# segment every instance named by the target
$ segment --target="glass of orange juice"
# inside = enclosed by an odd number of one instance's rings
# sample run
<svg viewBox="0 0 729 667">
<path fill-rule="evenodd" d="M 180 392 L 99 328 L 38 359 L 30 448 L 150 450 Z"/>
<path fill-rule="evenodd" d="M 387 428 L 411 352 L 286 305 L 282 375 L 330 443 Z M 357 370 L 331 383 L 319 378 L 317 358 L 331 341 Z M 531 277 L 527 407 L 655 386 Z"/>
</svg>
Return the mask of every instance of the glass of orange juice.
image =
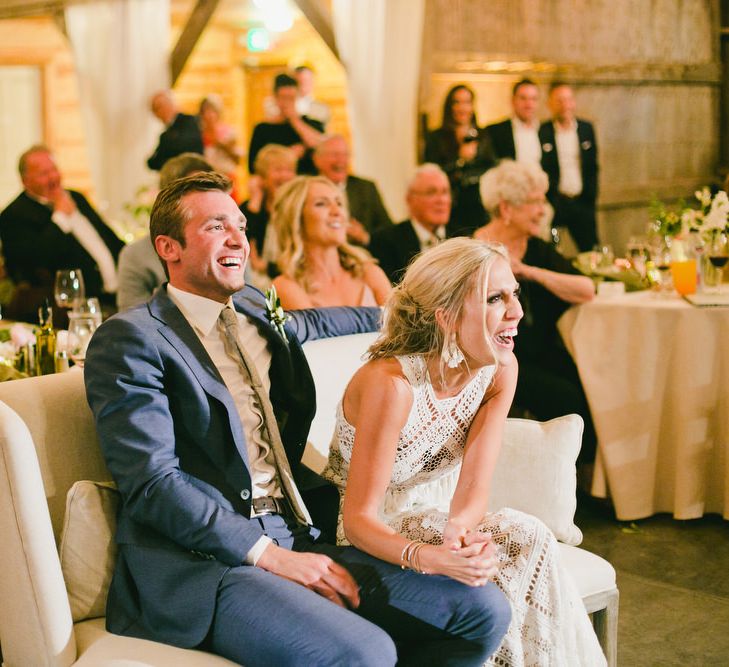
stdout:
<svg viewBox="0 0 729 667">
<path fill-rule="evenodd" d="M 672 261 L 670 265 L 674 288 L 681 295 L 692 294 L 696 292 L 697 284 L 697 267 L 695 258 L 678 261 Z"/>
</svg>

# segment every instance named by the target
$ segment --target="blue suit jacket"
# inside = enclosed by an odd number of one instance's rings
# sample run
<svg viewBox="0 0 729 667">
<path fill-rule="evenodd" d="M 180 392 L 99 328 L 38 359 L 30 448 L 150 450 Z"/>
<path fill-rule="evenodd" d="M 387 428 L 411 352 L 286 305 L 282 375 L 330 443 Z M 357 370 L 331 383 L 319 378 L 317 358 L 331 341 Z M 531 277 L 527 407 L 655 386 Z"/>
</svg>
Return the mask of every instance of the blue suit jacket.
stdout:
<svg viewBox="0 0 729 667">
<path fill-rule="evenodd" d="M 111 318 L 96 331 L 86 356 L 85 377 L 88 401 L 93 410 L 104 455 L 121 495 L 116 541 L 120 548 L 107 606 L 107 627 L 114 633 L 153 639 L 184 647 L 197 646 L 209 631 L 218 584 L 228 567 L 241 565 L 247 553 L 263 533 L 258 523 L 249 521 L 251 481 L 245 437 L 234 402 L 219 373 L 189 323 L 167 295 L 165 285 L 156 292 L 151 301 Z M 315 407 L 314 384 L 300 344 L 309 339 L 374 330 L 378 327 L 379 310 L 339 308 L 293 312 L 285 342 L 266 320 L 263 294 L 248 286 L 234 296 L 235 308 L 253 319 L 272 352 L 270 396 L 291 466 L 296 477 Z"/>
</svg>

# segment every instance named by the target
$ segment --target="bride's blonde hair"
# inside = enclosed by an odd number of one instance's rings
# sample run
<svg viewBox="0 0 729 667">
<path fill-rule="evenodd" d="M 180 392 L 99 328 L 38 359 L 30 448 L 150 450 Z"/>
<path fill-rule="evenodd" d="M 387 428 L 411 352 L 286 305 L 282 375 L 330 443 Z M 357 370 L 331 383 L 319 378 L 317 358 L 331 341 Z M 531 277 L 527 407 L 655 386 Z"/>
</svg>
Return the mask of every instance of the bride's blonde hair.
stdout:
<svg viewBox="0 0 729 667">
<path fill-rule="evenodd" d="M 394 288 L 384 306 L 385 313 L 382 334 L 367 352 L 370 359 L 412 354 L 440 354 L 445 344 L 456 331 L 460 322 L 466 298 L 475 290 L 484 307 L 482 313 L 485 339 L 489 341 L 486 328 L 487 289 L 491 266 L 500 257 L 508 262 L 508 255 L 502 245 L 462 237 L 448 240 L 420 254 L 409 266 L 401 282 Z M 436 311 L 442 311 L 442 327 L 436 320 Z"/>
</svg>

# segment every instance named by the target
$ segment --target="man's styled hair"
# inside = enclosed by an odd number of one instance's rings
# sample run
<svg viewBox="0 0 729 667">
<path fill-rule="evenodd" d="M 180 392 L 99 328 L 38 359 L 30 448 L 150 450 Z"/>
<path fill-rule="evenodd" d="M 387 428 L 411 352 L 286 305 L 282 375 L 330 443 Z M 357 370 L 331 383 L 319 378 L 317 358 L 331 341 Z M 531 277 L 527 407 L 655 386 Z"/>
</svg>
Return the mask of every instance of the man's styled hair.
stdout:
<svg viewBox="0 0 729 667">
<path fill-rule="evenodd" d="M 203 173 L 196 173 L 173 181 L 160 190 L 153 205 L 150 217 L 150 237 L 154 246 L 157 237 L 163 235 L 171 237 L 185 247 L 184 228 L 189 215 L 182 205 L 182 199 L 187 195 L 195 192 L 220 191 L 227 194 L 232 186 L 229 178 L 215 172 Z"/>
<path fill-rule="evenodd" d="M 273 90 L 275 94 L 280 88 L 287 87 L 293 87 L 298 88 L 298 83 L 295 78 L 285 73 L 281 73 L 276 76 L 274 80 L 274 85 Z"/>
<path fill-rule="evenodd" d="M 514 84 L 512 91 L 512 97 L 516 95 L 519 89 L 523 86 L 537 86 L 537 84 L 532 80 L 528 78 L 523 78 Z"/>
<path fill-rule="evenodd" d="M 35 144 L 23 152 L 20 156 L 18 162 L 18 170 L 21 178 L 24 176 L 27 170 L 27 160 L 30 155 L 37 153 L 46 153 L 52 156 L 52 152 L 45 144 Z"/>
</svg>

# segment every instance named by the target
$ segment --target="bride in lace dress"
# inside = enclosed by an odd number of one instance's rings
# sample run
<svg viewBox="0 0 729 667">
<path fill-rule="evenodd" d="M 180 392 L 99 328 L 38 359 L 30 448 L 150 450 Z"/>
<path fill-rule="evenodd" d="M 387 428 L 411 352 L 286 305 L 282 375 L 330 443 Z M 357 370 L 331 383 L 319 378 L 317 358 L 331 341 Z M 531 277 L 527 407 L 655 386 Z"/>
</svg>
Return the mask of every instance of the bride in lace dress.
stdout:
<svg viewBox="0 0 729 667">
<path fill-rule="evenodd" d="M 486 511 L 490 482 L 499 452 L 505 420 L 514 394 L 518 371 L 512 348 L 517 326 L 523 314 L 518 298 L 518 287 L 503 248 L 467 238 L 451 239 L 424 253 L 411 265 L 387 303 L 383 334 L 369 351 L 369 361 L 353 377 L 338 408 L 336 431 L 324 475 L 339 487 L 342 500 L 337 537 L 340 544 L 351 544 L 381 559 L 431 575 L 444 575 L 475 587 L 494 580 L 511 602 L 512 620 L 504 640 L 487 664 L 517 666 L 605 665 L 605 660 L 575 585 L 560 564 L 555 537 L 540 520 L 515 510 Z"/>
</svg>

